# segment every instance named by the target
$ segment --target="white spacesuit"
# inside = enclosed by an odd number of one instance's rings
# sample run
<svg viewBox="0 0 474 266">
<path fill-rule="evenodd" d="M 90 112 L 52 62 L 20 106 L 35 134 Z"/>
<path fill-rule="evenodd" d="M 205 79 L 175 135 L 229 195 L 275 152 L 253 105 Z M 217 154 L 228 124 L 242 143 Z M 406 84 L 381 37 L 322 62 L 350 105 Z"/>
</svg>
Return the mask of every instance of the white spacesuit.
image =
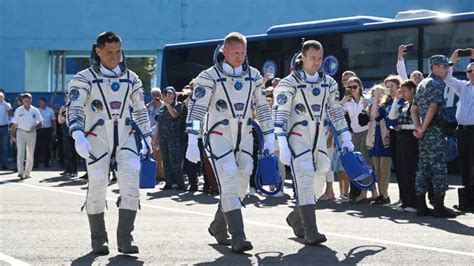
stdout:
<svg viewBox="0 0 474 266">
<path fill-rule="evenodd" d="M 88 178 L 88 191 L 85 206 L 90 219 L 93 242 L 93 248 L 100 250 L 100 247 L 94 247 L 94 233 L 101 234 L 101 241 L 108 240 L 103 225 L 103 213 L 106 206 L 106 194 L 110 167 L 116 171 L 120 192 L 118 203 L 119 211 L 119 232 L 121 223 L 132 223 L 124 226 L 133 231 L 133 223 L 139 204 L 139 178 L 140 163 L 136 143 L 132 129 L 127 120 L 132 118 L 146 137 L 151 135 L 150 123 L 144 101 L 142 83 L 136 74 L 121 64 L 111 71 L 102 66 L 100 62 L 94 61 L 91 67 L 76 74 L 69 84 L 69 101 L 67 111 L 67 120 L 70 132 L 76 141 L 76 149 L 83 158 L 90 154 L 86 159 Z M 121 239 L 118 235 L 119 248 L 125 253 L 138 253 L 138 248 L 132 248 L 135 252 L 128 252 L 130 248 L 121 247 Z M 95 227 L 100 227 L 99 233 L 93 231 Z M 94 220 L 100 225 L 93 225 Z M 130 234 L 124 238 L 131 238 Z M 132 114 L 130 107 L 134 108 Z M 105 248 L 101 251 L 105 253 Z"/>
<path fill-rule="evenodd" d="M 325 151 L 326 139 L 319 131 L 328 113 L 328 118 L 336 128 L 339 137 L 344 136 L 343 139 L 350 142 L 350 136 L 341 105 L 339 104 L 337 83 L 330 77 L 320 72 L 310 75 L 305 72 L 298 60 L 302 53 L 295 57 L 293 70 L 288 76 L 281 80 L 274 92 L 273 116 L 275 123 L 275 131 L 280 147 L 280 159 L 283 163 L 291 166 L 296 193 L 297 207 L 290 214 L 287 219 L 288 224 L 293 228 L 295 234 L 299 237 L 305 237 L 308 244 L 316 244 L 326 241 L 325 236 L 317 232 L 314 208 L 315 202 L 314 183 L 316 170 L 321 151 Z"/>
<path fill-rule="evenodd" d="M 271 116 L 271 110 L 265 98 L 265 91 L 259 71 L 251 67 L 245 62 L 242 66 L 234 68 L 223 61 L 222 54 L 218 54 L 215 58 L 215 65 L 199 74 L 194 83 L 194 90 L 192 100 L 188 109 L 187 126 L 190 142 L 186 157 L 192 161 L 197 159 L 197 134 L 204 132 L 203 141 L 218 181 L 220 193 L 220 207 L 217 212 L 215 219 L 211 224 L 209 231 L 217 240 L 219 244 L 229 244 L 225 224 L 226 220 L 232 237 L 232 251 L 237 252 L 241 251 L 232 231 L 232 223 L 242 223 L 240 209 L 249 184 L 249 180 L 253 167 L 253 160 L 252 156 L 253 144 L 252 129 L 248 122 L 252 118 L 254 110 L 265 137 L 265 147 L 272 152 L 274 144 L 273 123 Z M 230 218 L 233 214 L 237 215 L 236 219 Z M 225 221 L 221 215 L 224 211 Z M 191 153 L 196 155 L 194 159 Z"/>
</svg>

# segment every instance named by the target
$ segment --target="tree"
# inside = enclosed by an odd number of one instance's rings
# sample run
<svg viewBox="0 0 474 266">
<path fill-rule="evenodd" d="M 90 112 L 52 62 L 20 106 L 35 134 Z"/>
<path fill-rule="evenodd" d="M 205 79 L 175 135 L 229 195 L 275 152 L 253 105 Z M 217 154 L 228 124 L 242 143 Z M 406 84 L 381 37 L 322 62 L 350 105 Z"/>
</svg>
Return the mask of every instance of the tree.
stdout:
<svg viewBox="0 0 474 266">
<path fill-rule="evenodd" d="M 128 68 L 136 73 L 137 73 L 143 84 L 144 91 L 146 92 L 150 92 L 151 88 L 151 79 L 154 74 L 155 74 L 155 70 L 156 58 L 154 57 L 129 57 L 131 58 L 127 58 L 127 64 Z"/>
</svg>

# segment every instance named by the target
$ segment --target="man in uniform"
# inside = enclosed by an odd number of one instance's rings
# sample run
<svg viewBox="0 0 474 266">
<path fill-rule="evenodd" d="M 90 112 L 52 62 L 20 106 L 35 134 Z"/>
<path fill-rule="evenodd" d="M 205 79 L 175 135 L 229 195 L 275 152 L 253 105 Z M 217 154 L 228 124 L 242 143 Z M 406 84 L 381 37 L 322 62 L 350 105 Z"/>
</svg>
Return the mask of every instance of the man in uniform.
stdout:
<svg viewBox="0 0 474 266">
<path fill-rule="evenodd" d="M 292 72 L 280 82 L 274 92 L 275 102 L 273 106 L 273 112 L 274 124 L 280 150 L 280 159 L 283 164 L 291 166 L 296 193 L 297 207 L 287 216 L 287 223 L 292 227 L 296 237 L 305 238 L 306 244 L 315 245 L 326 241 L 325 235 L 319 233 L 316 224 L 314 183 L 320 149 L 327 145 L 322 133 L 319 137 L 319 130 L 326 118 L 333 124 L 336 130 L 336 135 L 342 143 L 342 147 L 347 148 L 350 152 L 354 149 L 342 107 L 339 102 L 338 84 L 329 76 L 320 71 L 324 53 L 322 45 L 318 41 L 308 40 L 303 43 L 302 51 L 295 56 L 292 66 Z"/>
<path fill-rule="evenodd" d="M 415 182 L 418 206 L 417 213 L 418 216 L 424 216 L 433 214 L 435 217 L 450 218 L 456 217 L 455 213 L 444 206 L 445 191 L 447 190 L 447 163 L 446 159 L 447 147 L 445 131 L 445 127 L 447 123 L 446 103 L 444 97 L 444 89 L 446 85 L 443 80 L 447 77 L 449 66 L 449 62 L 447 57 L 443 55 L 434 55 L 430 59 L 431 74 L 420 83 L 413 104 L 411 111 L 413 120 L 415 127 L 414 136 L 419 139 L 419 155 L 418 168 Z M 434 195 L 434 212 L 427 207 L 425 199 L 425 195 L 430 183 L 432 183 Z"/>
<path fill-rule="evenodd" d="M 104 255 L 109 253 L 107 234 L 104 221 L 104 209 L 106 205 L 106 194 L 110 168 L 117 172 L 120 196 L 117 202 L 119 209 L 119 218 L 117 232 L 117 242 L 119 252 L 127 254 L 138 253 L 139 249 L 133 241 L 132 233 L 137 210 L 139 205 L 139 173 L 140 163 L 136 145 L 129 119 L 132 118 L 144 135 L 149 146 L 151 141 L 151 130 L 147 111 L 144 101 L 142 83 L 135 73 L 127 69 L 121 47 L 121 38 L 113 32 L 104 32 L 99 35 L 92 50 L 91 61 L 91 67 L 77 73 L 69 84 L 69 102 L 67 112 L 67 121 L 70 133 L 75 141 L 75 147 L 79 155 L 86 160 L 89 183 L 87 196 L 85 205 L 90 224 L 92 253 Z M 134 109 L 130 114 L 130 107 Z"/>
<path fill-rule="evenodd" d="M 164 104 L 161 107 L 157 116 L 158 136 L 158 141 L 163 161 L 164 175 L 166 183 L 163 189 L 165 190 L 173 188 L 177 188 L 179 190 L 186 190 L 183 174 L 182 160 L 183 153 L 180 152 L 182 141 L 179 137 L 179 128 L 180 118 L 183 108 L 183 103 L 176 100 L 176 90 L 170 86 L 163 89 L 163 100 Z"/>
<path fill-rule="evenodd" d="M 200 73 L 195 81 L 192 100 L 188 109 L 187 124 L 187 130 L 189 139 L 186 157 L 191 162 L 198 162 L 200 158 L 197 138 L 199 133 L 204 132 L 203 141 L 219 184 L 220 196 L 220 203 L 214 219 L 209 228 L 209 233 L 214 236 L 219 244 L 226 245 L 231 244 L 232 252 L 239 253 L 253 249 L 252 244 L 246 239 L 241 211 L 242 201 L 246 193 L 253 166 L 252 150 L 253 144 L 252 130 L 249 122 L 252 118 L 252 112 L 256 111 L 257 118 L 264 135 L 264 147 L 272 154 L 274 144 L 273 123 L 271 117 L 271 112 L 265 97 L 265 90 L 261 75 L 256 69 L 249 66 L 246 55 L 247 42 L 245 37 L 240 33 L 232 32 L 225 37 L 222 49 L 218 48 L 214 56 L 214 66 Z M 228 238 L 226 224 L 232 237 L 232 242 Z"/>
</svg>

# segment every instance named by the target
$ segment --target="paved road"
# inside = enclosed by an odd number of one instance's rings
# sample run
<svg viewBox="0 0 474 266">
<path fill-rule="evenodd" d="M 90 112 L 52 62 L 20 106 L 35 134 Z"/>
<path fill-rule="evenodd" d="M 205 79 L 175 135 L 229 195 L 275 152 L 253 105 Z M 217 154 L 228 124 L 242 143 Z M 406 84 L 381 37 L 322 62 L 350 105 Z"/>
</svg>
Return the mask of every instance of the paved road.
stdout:
<svg viewBox="0 0 474 266">
<path fill-rule="evenodd" d="M 79 210 L 85 199 L 87 184 L 83 180 L 60 177 L 57 171 L 33 172 L 33 178 L 19 181 L 15 174 L 0 172 L 0 265 L 27 263 L 33 265 L 91 265 L 136 265 L 215 264 L 224 265 L 277 264 L 298 265 L 321 264 L 409 264 L 474 265 L 474 214 L 461 214 L 455 219 L 437 219 L 429 217 L 419 218 L 410 213 L 402 212 L 386 207 L 330 202 L 318 202 L 317 218 L 320 230 L 327 235 L 329 241 L 317 247 L 303 245 L 300 240 L 296 239 L 284 220 L 293 205 L 291 189 L 286 198 L 247 197 L 244 215 L 247 236 L 255 248 L 245 255 L 233 255 L 228 248 L 217 245 L 207 233 L 207 227 L 215 210 L 218 199 L 198 192 L 162 191 L 158 189 L 142 190 L 140 211 L 137 218 L 134 236 L 140 248 L 140 253 L 137 257 L 120 255 L 116 250 L 115 229 L 117 225 L 117 210 L 115 203 L 118 191 L 117 185 L 110 185 L 108 195 L 108 210 L 106 214 L 106 224 L 109 234 L 111 255 L 98 257 L 90 254 L 88 223 L 86 214 Z M 457 192 L 453 189 L 449 189 L 446 200 L 448 207 L 457 203 Z M 391 182 L 389 192 L 395 201 L 398 194 L 397 185 Z"/>
</svg>

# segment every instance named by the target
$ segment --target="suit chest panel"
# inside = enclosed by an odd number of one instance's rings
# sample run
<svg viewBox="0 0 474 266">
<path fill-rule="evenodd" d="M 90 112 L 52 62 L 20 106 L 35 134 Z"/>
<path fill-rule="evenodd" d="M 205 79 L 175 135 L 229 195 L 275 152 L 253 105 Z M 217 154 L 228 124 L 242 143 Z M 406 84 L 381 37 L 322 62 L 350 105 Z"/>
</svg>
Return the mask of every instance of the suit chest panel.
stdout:
<svg viewBox="0 0 474 266">
<path fill-rule="evenodd" d="M 108 78 L 102 77 L 93 81 L 90 94 L 85 108 L 91 109 L 89 111 L 102 116 L 105 118 L 118 118 L 126 112 L 128 114 L 129 99 L 129 94 L 131 91 L 131 82 L 125 78 Z"/>
<path fill-rule="evenodd" d="M 226 76 L 225 81 L 217 82 L 214 94 L 210 105 L 210 109 L 227 116 L 243 117 L 248 116 L 251 112 L 247 110 L 254 103 L 252 98 L 254 87 L 254 83 L 253 79 L 242 77 L 235 78 L 227 77 Z"/>
<path fill-rule="evenodd" d="M 292 106 L 292 111 L 297 117 L 301 117 L 306 119 L 315 120 L 320 120 L 324 107 L 326 103 L 327 93 L 327 84 L 321 83 L 316 84 L 300 83 L 296 87 L 294 100 Z"/>
</svg>

